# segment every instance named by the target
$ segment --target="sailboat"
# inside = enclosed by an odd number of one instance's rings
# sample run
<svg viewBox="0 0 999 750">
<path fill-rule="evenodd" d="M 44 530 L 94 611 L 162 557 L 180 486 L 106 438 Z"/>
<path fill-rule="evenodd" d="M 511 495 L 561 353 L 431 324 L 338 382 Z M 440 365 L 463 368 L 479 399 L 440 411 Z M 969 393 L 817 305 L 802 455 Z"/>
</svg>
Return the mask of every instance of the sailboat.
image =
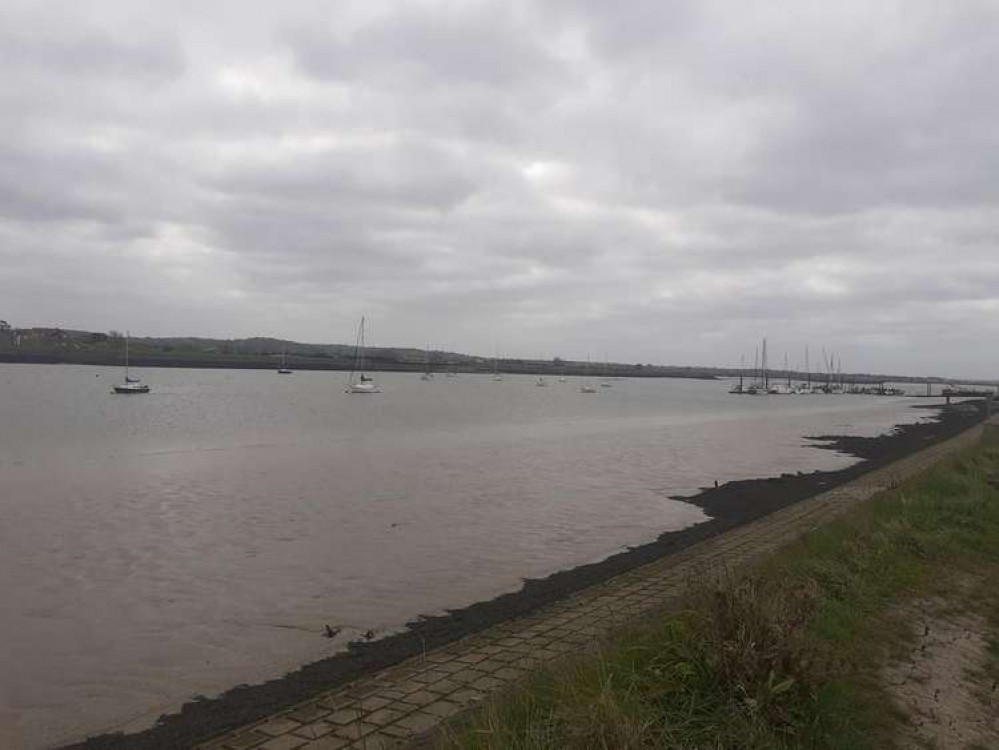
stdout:
<svg viewBox="0 0 999 750">
<path fill-rule="evenodd" d="M 744 357 L 740 355 L 739 380 L 738 384 L 733 386 L 729 391 L 730 394 L 742 394 L 745 392 L 744 387 Z"/>
<path fill-rule="evenodd" d="M 588 355 L 585 371 L 584 369 L 584 381 L 579 390 L 580 393 L 592 394 L 597 392 L 595 388 L 590 384 L 589 373 L 590 359 Z"/>
<path fill-rule="evenodd" d="M 498 366 L 498 350 L 494 356 L 494 364 L 492 380 L 498 382 L 503 380 L 503 376 L 499 373 Z"/>
<path fill-rule="evenodd" d="M 281 363 L 277 371 L 278 374 L 291 374 L 294 372 L 289 368 L 287 367 L 286 350 L 282 349 Z"/>
<path fill-rule="evenodd" d="M 791 386 L 791 378 L 787 355 L 785 352 L 784 363 L 784 367 L 787 380 L 786 384 L 777 382 L 776 381 L 768 387 L 768 393 L 774 395 L 793 395 L 796 393 Z"/>
<path fill-rule="evenodd" d="M 141 379 L 130 376 L 129 369 L 129 335 L 126 331 L 124 354 L 124 381 L 120 384 L 113 386 L 113 392 L 117 394 L 142 394 L 149 393 L 150 389 L 148 385 L 141 383 Z"/>
<path fill-rule="evenodd" d="M 345 388 L 345 393 L 372 394 L 381 392 L 380 388 L 372 379 L 363 372 L 365 348 L 364 338 L 365 324 L 365 319 L 362 315 L 359 325 L 355 348 L 354 360 L 347 384 Z"/>
<path fill-rule="evenodd" d="M 543 374 L 543 366 L 539 361 L 538 370 L 538 375 L 536 380 L 535 385 L 539 387 L 545 387 L 549 384 L 545 380 Z"/>
<path fill-rule="evenodd" d="M 604 366 L 605 375 L 600 383 L 600 387 L 607 388 L 613 387 L 613 383 L 610 376 L 609 371 L 609 362 L 605 361 Z"/>
<path fill-rule="evenodd" d="M 426 365 L 425 372 L 421 376 L 421 380 L 426 381 L 433 380 L 434 376 L 431 370 L 431 356 L 430 345 L 428 342 L 426 353 Z"/>
</svg>

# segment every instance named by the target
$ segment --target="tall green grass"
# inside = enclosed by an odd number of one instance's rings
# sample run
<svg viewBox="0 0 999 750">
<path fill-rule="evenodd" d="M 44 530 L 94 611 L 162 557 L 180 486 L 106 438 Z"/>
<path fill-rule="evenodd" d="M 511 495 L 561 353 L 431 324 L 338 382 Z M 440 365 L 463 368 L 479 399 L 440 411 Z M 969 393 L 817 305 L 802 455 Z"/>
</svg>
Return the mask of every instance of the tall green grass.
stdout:
<svg viewBox="0 0 999 750">
<path fill-rule="evenodd" d="M 943 593 L 960 606 L 984 609 L 999 632 L 999 543 L 999 442 L 991 439 L 920 476 L 868 501 L 844 517 L 790 545 L 748 576 L 718 581 L 690 594 L 683 606 L 623 630 L 591 652 L 538 674 L 443 733 L 438 744 L 442 749 L 505 750 L 672 748 L 679 750 L 778 750 L 796 748 L 857 750 L 889 748 L 900 719 L 877 677 L 880 666 L 912 638 L 908 625 L 893 614 L 892 605 L 913 597 Z"/>
</svg>

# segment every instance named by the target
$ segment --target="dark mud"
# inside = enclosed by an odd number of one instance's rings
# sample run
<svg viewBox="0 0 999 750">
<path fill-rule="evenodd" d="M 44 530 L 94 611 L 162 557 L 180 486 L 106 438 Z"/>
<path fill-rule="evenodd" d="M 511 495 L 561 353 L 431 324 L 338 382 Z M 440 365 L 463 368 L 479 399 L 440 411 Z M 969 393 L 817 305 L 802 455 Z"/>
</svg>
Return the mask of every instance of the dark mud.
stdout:
<svg viewBox="0 0 999 750">
<path fill-rule="evenodd" d="M 138 734 L 104 734 L 70 746 L 64 750 L 157 750 L 186 748 L 211 736 L 252 722 L 339 685 L 387 667 L 409 657 L 503 621 L 524 615 L 570 594 L 724 532 L 853 479 L 932 444 L 959 434 L 984 419 L 984 402 L 967 402 L 948 407 L 921 407 L 940 410 L 934 420 L 920 424 L 899 426 L 892 434 L 871 438 L 835 436 L 809 437 L 818 447 L 841 451 L 863 459 L 855 465 L 839 471 L 786 475 L 777 478 L 731 482 L 684 499 L 703 508 L 713 519 L 691 528 L 662 534 L 657 540 L 618 553 L 602 561 L 553 574 L 544 579 L 527 580 L 520 590 L 440 616 L 421 618 L 408 624 L 407 630 L 374 642 L 352 644 L 348 652 L 309 664 L 283 677 L 262 684 L 237 686 L 217 698 L 191 701 L 175 714 L 161 717 L 155 726 Z"/>
</svg>

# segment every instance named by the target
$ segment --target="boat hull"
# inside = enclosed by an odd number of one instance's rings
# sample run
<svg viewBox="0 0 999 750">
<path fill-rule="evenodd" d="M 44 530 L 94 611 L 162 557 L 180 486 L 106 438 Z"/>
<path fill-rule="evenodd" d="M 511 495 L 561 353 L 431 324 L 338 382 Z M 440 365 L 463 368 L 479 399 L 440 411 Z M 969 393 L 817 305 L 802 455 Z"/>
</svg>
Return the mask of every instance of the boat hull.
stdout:
<svg viewBox="0 0 999 750">
<path fill-rule="evenodd" d="M 346 387 L 344 392 L 348 394 L 371 394 L 380 393 L 381 389 L 373 383 L 367 382 L 358 382 L 360 383 L 350 384 Z"/>
<path fill-rule="evenodd" d="M 148 394 L 151 388 L 147 385 L 131 384 L 113 386 L 113 393 L 122 395 L 141 394 Z"/>
</svg>

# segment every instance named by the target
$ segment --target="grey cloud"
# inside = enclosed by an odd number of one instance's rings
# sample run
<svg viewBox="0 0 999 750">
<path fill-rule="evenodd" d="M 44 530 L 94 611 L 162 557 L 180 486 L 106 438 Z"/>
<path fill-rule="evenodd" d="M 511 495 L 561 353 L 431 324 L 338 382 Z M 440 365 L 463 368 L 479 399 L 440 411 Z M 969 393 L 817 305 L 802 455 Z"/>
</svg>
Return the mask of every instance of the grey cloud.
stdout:
<svg viewBox="0 0 999 750">
<path fill-rule="evenodd" d="M 423 92 L 439 87 L 472 85 L 504 90 L 504 95 L 510 94 L 509 87 L 521 86 L 558 72 L 558 64 L 544 49 L 539 33 L 503 4 L 470 2 L 450 5 L 432 10 L 409 5 L 375 20 L 344 37 L 339 34 L 335 16 L 324 23 L 299 26 L 289 33 L 289 41 L 297 59 L 305 70 L 322 78 L 338 80 L 363 80 L 399 87 L 422 86 Z"/>
<path fill-rule="evenodd" d="M 421 143 L 391 143 L 363 149 L 327 149 L 307 152 L 288 160 L 240 166 L 228 171 L 212 182 L 212 187 L 232 195 L 249 194 L 285 202 L 325 203 L 334 201 L 338 206 L 381 204 L 446 211 L 452 210 L 473 194 L 475 186 L 471 178 L 463 173 L 462 165 L 440 149 Z"/>
<path fill-rule="evenodd" d="M 4 51 L 4 63 L 8 73 L 35 75 L 45 72 L 73 79 L 84 77 L 102 77 L 121 80 L 144 79 L 160 80 L 178 77 L 183 72 L 184 64 L 181 51 L 175 39 L 165 34 L 135 34 L 127 37 L 116 35 L 99 24 L 90 24 L 74 17 L 75 13 L 45 13 L 39 5 L 38 14 L 16 14 L 12 7 L 0 12 L 0 46 Z"/>
</svg>

